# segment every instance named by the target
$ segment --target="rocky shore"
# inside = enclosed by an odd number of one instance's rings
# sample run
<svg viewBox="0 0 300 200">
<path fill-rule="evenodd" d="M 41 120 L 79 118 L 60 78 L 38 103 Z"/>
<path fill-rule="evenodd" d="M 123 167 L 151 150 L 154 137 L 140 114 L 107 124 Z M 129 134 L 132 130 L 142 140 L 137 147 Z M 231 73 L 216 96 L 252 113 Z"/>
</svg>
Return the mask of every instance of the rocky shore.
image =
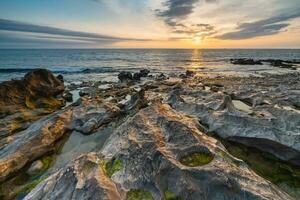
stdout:
<svg viewBox="0 0 300 200">
<path fill-rule="evenodd" d="M 209 77 L 189 71 L 175 77 L 168 77 L 164 74 L 152 74 L 147 69 L 135 73 L 121 72 L 118 77 L 120 82 L 88 82 L 64 85 L 62 76 L 55 77 L 49 70 L 40 69 L 28 73 L 22 80 L 0 83 L 0 199 L 125 199 L 249 199 L 300 199 L 300 74 L 297 72 L 281 75 L 264 74 L 258 77 L 243 77 L 223 76 Z"/>
</svg>

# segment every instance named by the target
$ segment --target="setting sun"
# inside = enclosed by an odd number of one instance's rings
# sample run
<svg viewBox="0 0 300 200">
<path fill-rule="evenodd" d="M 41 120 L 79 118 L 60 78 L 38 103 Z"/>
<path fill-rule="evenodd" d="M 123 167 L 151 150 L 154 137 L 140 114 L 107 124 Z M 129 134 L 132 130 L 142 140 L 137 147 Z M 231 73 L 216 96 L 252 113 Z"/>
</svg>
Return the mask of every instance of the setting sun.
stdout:
<svg viewBox="0 0 300 200">
<path fill-rule="evenodd" d="M 195 36 L 193 40 L 195 44 L 200 44 L 201 40 L 202 39 L 198 36 L 196 36 L 196 38 Z"/>
</svg>

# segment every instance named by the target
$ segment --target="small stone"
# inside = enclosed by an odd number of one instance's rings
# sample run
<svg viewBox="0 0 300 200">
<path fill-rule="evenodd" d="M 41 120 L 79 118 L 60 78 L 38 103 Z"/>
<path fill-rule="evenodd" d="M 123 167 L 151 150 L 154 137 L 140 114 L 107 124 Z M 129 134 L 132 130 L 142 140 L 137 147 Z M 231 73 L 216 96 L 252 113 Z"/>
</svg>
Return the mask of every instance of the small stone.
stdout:
<svg viewBox="0 0 300 200">
<path fill-rule="evenodd" d="M 36 160 L 38 161 L 33 162 L 30 167 L 27 171 L 28 174 L 31 175 L 35 174 L 39 172 L 43 169 L 43 162 L 40 160 Z"/>
<path fill-rule="evenodd" d="M 72 93 L 68 92 L 67 92 L 63 94 L 63 99 L 64 99 L 68 102 L 73 102 L 73 97 Z"/>
<path fill-rule="evenodd" d="M 193 77 L 195 74 L 195 72 L 190 70 L 187 70 L 186 73 L 186 77 Z"/>
</svg>

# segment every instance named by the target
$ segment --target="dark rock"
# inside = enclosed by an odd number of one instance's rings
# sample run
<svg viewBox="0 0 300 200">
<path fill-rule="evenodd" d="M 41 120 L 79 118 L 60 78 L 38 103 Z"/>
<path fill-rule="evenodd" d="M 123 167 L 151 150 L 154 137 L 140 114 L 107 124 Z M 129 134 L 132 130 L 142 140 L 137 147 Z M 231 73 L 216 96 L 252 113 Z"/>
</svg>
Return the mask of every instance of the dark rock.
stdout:
<svg viewBox="0 0 300 200">
<path fill-rule="evenodd" d="M 133 76 L 133 80 L 139 81 L 141 78 L 142 77 L 140 73 L 134 73 Z"/>
<path fill-rule="evenodd" d="M 126 82 L 134 80 L 133 79 L 132 73 L 123 71 L 118 74 L 118 79 L 122 82 Z"/>
<path fill-rule="evenodd" d="M 193 77 L 195 74 L 195 72 L 190 70 L 187 70 L 186 73 L 186 77 Z"/>
<path fill-rule="evenodd" d="M 156 80 L 158 81 L 162 81 L 168 79 L 166 75 L 164 73 L 160 73 L 160 74 L 156 76 Z"/>
<path fill-rule="evenodd" d="M 179 77 L 183 79 L 187 78 L 186 74 L 180 74 Z"/>
<path fill-rule="evenodd" d="M 241 59 L 230 59 L 231 63 L 237 65 L 262 65 L 263 63 L 261 61 L 257 60 L 257 61 L 253 59 L 249 59 L 243 58 Z"/>
<path fill-rule="evenodd" d="M 147 77 L 150 72 L 150 70 L 146 69 L 141 69 L 143 70 L 139 70 L 141 71 L 139 72 L 141 77 Z"/>
<path fill-rule="evenodd" d="M 64 82 L 64 78 L 63 75 L 57 75 L 59 76 L 55 77 L 63 83 Z"/>
<path fill-rule="evenodd" d="M 143 77 L 147 77 L 150 72 L 150 71 L 146 69 L 142 69 L 142 70 L 139 71 L 141 72 L 137 72 L 133 74 L 133 80 L 139 80 Z"/>
<path fill-rule="evenodd" d="M 73 102 L 73 97 L 72 93 L 68 92 L 67 92 L 63 94 L 63 98 L 68 102 Z"/>
</svg>

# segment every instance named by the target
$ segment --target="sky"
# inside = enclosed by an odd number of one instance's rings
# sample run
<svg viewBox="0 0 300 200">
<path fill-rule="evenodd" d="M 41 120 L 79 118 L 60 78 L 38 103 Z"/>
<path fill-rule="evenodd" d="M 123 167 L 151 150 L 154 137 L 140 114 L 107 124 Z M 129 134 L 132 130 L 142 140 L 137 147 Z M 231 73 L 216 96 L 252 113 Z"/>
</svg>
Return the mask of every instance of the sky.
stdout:
<svg viewBox="0 0 300 200">
<path fill-rule="evenodd" d="M 0 48 L 300 48 L 300 0 L 294 0 L 204 0 L 0 0 Z"/>
</svg>

